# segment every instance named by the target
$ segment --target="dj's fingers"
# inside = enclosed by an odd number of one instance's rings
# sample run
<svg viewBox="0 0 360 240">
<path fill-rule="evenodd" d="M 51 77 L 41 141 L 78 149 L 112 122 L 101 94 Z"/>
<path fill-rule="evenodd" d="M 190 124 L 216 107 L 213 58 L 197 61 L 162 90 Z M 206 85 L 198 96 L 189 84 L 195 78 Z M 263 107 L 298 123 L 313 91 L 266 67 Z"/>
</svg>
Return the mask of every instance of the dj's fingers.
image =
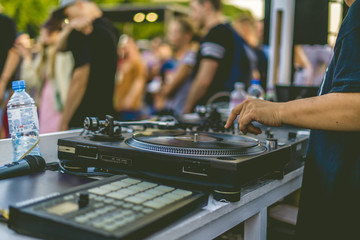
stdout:
<svg viewBox="0 0 360 240">
<path fill-rule="evenodd" d="M 240 105 L 237 106 L 233 109 L 232 110 L 224 127 L 227 128 L 229 128 L 232 124 L 239 114 L 239 112 L 241 108 L 239 109 L 237 108 L 241 106 Z"/>
<path fill-rule="evenodd" d="M 242 108 L 239 114 L 238 121 L 239 125 L 240 124 L 240 120 L 244 118 L 244 116 L 246 116 L 248 110 L 248 106 L 247 102 L 243 102 L 242 104 Z"/>
<path fill-rule="evenodd" d="M 249 132 L 258 135 L 256 134 L 261 134 L 262 132 L 260 128 L 256 127 L 251 123 L 247 126 L 247 131 Z"/>
<path fill-rule="evenodd" d="M 244 112 L 241 118 L 240 116 L 238 122 L 239 124 L 239 128 L 242 133 L 245 134 L 248 132 L 254 133 L 257 134 L 259 133 L 259 130 L 255 128 L 252 124 L 252 122 L 254 119 L 251 113 L 249 112 L 245 113 Z"/>
<path fill-rule="evenodd" d="M 251 123 L 250 123 L 246 125 L 242 125 L 240 126 L 240 130 L 245 136 L 248 132 L 254 134 L 256 134 L 257 135 L 262 133 L 261 129 L 257 127 L 256 127 Z"/>
</svg>

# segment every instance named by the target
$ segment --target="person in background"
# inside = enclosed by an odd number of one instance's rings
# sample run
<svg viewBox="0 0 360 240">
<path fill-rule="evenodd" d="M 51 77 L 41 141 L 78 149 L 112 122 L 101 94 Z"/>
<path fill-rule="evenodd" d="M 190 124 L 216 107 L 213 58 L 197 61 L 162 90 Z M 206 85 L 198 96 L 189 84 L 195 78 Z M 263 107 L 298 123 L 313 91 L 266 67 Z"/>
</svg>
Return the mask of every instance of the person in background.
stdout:
<svg viewBox="0 0 360 240">
<path fill-rule="evenodd" d="M 151 75 L 152 78 L 151 79 L 158 77 L 160 74 L 161 76 L 161 69 L 165 62 L 172 58 L 173 54 L 172 48 L 171 47 L 166 41 L 162 41 L 155 49 L 155 51 L 154 51 L 156 59 L 158 59 L 158 61 L 154 64 L 150 70 L 152 74 Z"/>
<path fill-rule="evenodd" d="M 13 46 L 15 42 L 16 38 L 17 29 L 14 21 L 10 18 L 0 13 L 0 28 L 2 33 L 0 39 L 0 121 L 1 125 L 0 132 L 0 138 L 4 138 L 8 136 L 7 120 L 6 107 L 7 98 L 9 94 L 6 94 L 10 88 L 9 84 L 13 79 L 14 74 L 19 62 L 20 58 L 17 52 Z"/>
<path fill-rule="evenodd" d="M 236 18 L 233 22 L 233 27 L 246 42 L 249 46 L 253 48 L 257 48 L 260 44 L 260 40 L 258 34 L 257 26 L 256 25 L 256 21 L 252 15 L 248 13 L 246 13 Z"/>
<path fill-rule="evenodd" d="M 123 35 L 120 38 L 118 48 L 118 54 L 119 58 L 114 93 L 114 106 L 115 110 L 119 115 L 119 120 L 139 120 L 141 117 L 141 110 L 143 105 L 146 83 L 146 67 L 141 58 L 140 53 L 133 38 Z"/>
<path fill-rule="evenodd" d="M 311 86 L 312 84 L 313 78 L 313 74 L 314 70 L 312 65 L 307 56 L 303 48 L 303 46 L 298 44 L 294 46 L 294 65 L 295 69 L 294 78 L 294 85 L 307 86 Z"/>
<path fill-rule="evenodd" d="M 333 55 L 333 48 L 328 45 L 294 45 L 294 63 L 295 67 L 294 80 L 294 85 L 301 86 L 320 86 L 324 75 L 328 66 Z"/>
<path fill-rule="evenodd" d="M 0 100 L 3 101 L 5 91 L 8 84 L 12 78 L 20 59 L 18 54 L 14 47 L 13 47 L 15 43 L 17 30 L 14 21 L 10 18 L 4 15 L 0 14 L 0 28 L 3 34 L 0 38 Z"/>
<path fill-rule="evenodd" d="M 183 114 L 183 109 L 189 89 L 191 85 L 191 74 L 196 61 L 196 49 L 198 48 L 197 44 L 193 41 L 195 34 L 195 28 L 189 19 L 184 17 L 174 19 L 170 22 L 167 35 L 168 40 L 174 51 L 174 67 L 167 71 L 163 70 L 163 85 L 158 93 L 158 97 L 163 99 L 164 104 L 163 108 L 177 115 Z"/>
<path fill-rule="evenodd" d="M 163 40 L 162 37 L 158 36 L 153 38 L 145 45 L 148 45 L 144 48 L 146 49 L 142 49 L 141 54 L 142 58 L 146 64 L 148 74 L 147 75 L 147 82 L 149 82 L 158 74 L 158 70 L 156 70 L 160 64 L 161 60 L 159 54 L 157 54 L 158 48 L 163 44 Z M 137 45 L 139 46 L 139 41 Z"/>
<path fill-rule="evenodd" d="M 21 79 L 25 80 L 28 87 L 36 89 L 36 94 L 34 98 L 39 107 L 39 117 L 40 133 L 46 133 L 58 131 L 60 125 L 61 115 L 71 77 L 73 66 L 73 58 L 70 52 L 57 52 L 55 45 L 58 35 L 61 31 L 62 21 L 54 18 L 49 18 L 43 25 L 40 30 L 39 43 L 39 51 L 33 60 L 31 45 L 29 37 L 27 35 L 19 36 L 16 41 L 15 47 L 23 58 L 21 69 Z"/>
<path fill-rule="evenodd" d="M 146 89 L 147 90 L 146 95 L 146 102 L 148 110 L 147 111 L 149 115 L 157 114 L 159 109 L 164 105 L 159 101 L 164 99 L 158 99 L 158 93 L 161 87 L 163 81 L 162 77 L 162 73 L 165 69 L 164 67 L 164 63 L 168 62 L 172 59 L 173 53 L 171 46 L 162 39 L 161 42 L 156 44 L 156 46 L 153 50 L 156 61 L 151 67 L 148 71 L 148 83 Z"/>
<path fill-rule="evenodd" d="M 340 28 L 334 51 L 334 55 L 319 90 L 319 96 L 280 103 L 275 103 L 257 99 L 247 99 L 232 110 L 225 127 L 228 128 L 237 117 L 240 130 L 245 134 L 249 132 L 258 134 L 262 131 L 253 125 L 253 120 L 269 126 L 281 126 L 283 123 L 311 129 L 307 155 L 305 163 L 303 180 L 297 224 L 296 239 L 355 239 L 358 234 L 359 223 L 357 220 L 360 215 L 360 154 L 359 150 L 360 126 L 360 0 L 344 0 L 350 8 Z"/>
<path fill-rule="evenodd" d="M 58 18 L 67 18 L 68 23 L 64 27 L 57 42 L 57 49 L 61 51 L 71 50 L 75 64 L 64 107 L 60 126 L 60 130 L 65 130 L 71 128 L 82 127 L 85 117 L 92 116 L 104 119 L 107 114 L 114 115 L 113 104 L 114 83 L 117 61 L 117 54 L 118 32 L 111 22 L 103 17 L 103 13 L 96 4 L 90 1 L 82 0 L 62 0 L 59 9 L 54 12 L 54 16 Z"/>
<path fill-rule="evenodd" d="M 265 38 L 264 21 L 262 18 L 261 20 L 257 20 L 256 23 L 257 35 L 260 42 L 259 43 L 259 48 L 264 52 L 267 59 L 269 59 L 269 54 L 270 48 L 269 50 L 269 45 L 268 45 L 264 43 L 266 40 Z"/>
<path fill-rule="evenodd" d="M 234 83 L 239 81 L 244 82 L 250 81 L 250 71 L 249 62 L 243 46 L 245 43 L 238 35 L 228 22 L 226 22 L 221 10 L 221 0 L 191 0 L 190 4 L 191 12 L 191 17 L 206 34 L 201 42 L 194 71 L 193 78 L 194 79 L 187 97 L 184 109 L 184 113 L 188 113 L 192 111 L 196 105 L 205 105 L 211 97 L 219 92 L 225 91 L 229 92 L 234 89 Z"/>
<path fill-rule="evenodd" d="M 240 36 L 245 40 L 246 44 L 244 44 L 244 48 L 248 57 L 252 74 L 252 79 L 259 79 L 264 90 L 266 88 L 267 74 L 267 64 L 268 66 L 267 58 L 265 53 L 262 49 L 261 42 L 261 38 L 260 40 L 259 36 L 257 23 L 253 16 L 249 14 L 245 14 L 233 20 L 233 26 Z M 249 87 L 249 83 L 246 83 L 246 88 Z"/>
</svg>

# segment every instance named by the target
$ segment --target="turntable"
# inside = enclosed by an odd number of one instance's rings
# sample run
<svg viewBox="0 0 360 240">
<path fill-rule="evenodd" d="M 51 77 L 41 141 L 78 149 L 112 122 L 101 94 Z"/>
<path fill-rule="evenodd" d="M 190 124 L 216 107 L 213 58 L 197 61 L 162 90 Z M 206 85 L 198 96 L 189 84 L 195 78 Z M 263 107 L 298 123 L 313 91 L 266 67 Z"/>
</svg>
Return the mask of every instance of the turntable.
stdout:
<svg viewBox="0 0 360 240">
<path fill-rule="evenodd" d="M 216 200 L 239 201 L 241 188 L 244 184 L 257 179 L 266 175 L 270 175 L 277 178 L 283 178 L 285 165 L 292 157 L 292 144 L 282 143 L 281 146 L 276 146 L 276 139 L 259 139 L 242 135 L 236 135 L 224 133 L 177 130 L 167 130 L 151 129 L 136 133 L 121 133 L 121 124 L 112 119 L 100 122 L 96 119 L 87 118 L 85 127 L 93 131 L 101 125 L 106 127 L 90 135 L 58 139 L 58 159 L 85 167 L 91 166 L 95 167 L 120 170 L 126 173 L 134 172 L 183 184 L 190 184 L 213 192 Z M 112 138 L 101 136 L 108 136 L 111 131 Z M 120 130 L 115 128 L 120 125 Z"/>
</svg>

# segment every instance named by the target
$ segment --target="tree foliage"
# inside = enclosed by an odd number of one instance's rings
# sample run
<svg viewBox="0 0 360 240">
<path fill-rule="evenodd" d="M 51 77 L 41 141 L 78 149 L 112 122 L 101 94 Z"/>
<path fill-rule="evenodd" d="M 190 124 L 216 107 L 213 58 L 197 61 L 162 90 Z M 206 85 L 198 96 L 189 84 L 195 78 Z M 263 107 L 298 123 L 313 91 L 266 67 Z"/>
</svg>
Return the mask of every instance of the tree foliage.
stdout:
<svg viewBox="0 0 360 240">
<path fill-rule="evenodd" d="M 1 11 L 1 6 L 5 14 L 13 18 L 17 25 L 19 31 L 29 33 L 31 37 L 37 37 L 40 27 L 45 21 L 49 15 L 58 5 L 59 0 L 0 0 L 0 13 Z M 152 36 L 162 32 L 163 30 L 162 24 L 158 23 L 154 23 L 151 28 L 143 24 L 139 24 L 133 28 L 134 32 L 133 33 L 134 37 L 144 38 Z M 151 4 L 151 1 L 147 0 L 94 0 L 94 2 L 100 5 L 106 5 L 110 4 L 116 6 L 123 3 L 136 3 Z M 224 5 L 224 13 L 231 18 L 235 17 L 243 12 L 237 8 L 228 5 Z M 181 2 L 181 4 L 184 4 L 188 6 L 188 3 Z M 169 1 L 169 3 L 173 3 L 177 1 Z M 116 25 L 120 26 L 123 24 L 118 24 Z"/>
<path fill-rule="evenodd" d="M 4 13 L 9 16 L 13 18 L 17 25 L 19 31 L 27 32 L 31 35 L 36 35 L 38 32 L 39 26 L 45 21 L 49 14 L 49 12 L 52 6 L 56 6 L 58 2 L 57 0 L 10 0 L 12 1 L 6 0 L 0 0 L 0 4 L 2 5 Z"/>
<path fill-rule="evenodd" d="M 20 32 L 27 32 L 33 37 L 37 35 L 40 27 L 42 23 L 46 20 L 50 13 L 58 6 L 59 0 L 0 0 L 0 13 L 2 8 L 4 13 L 10 17 L 15 21 Z M 140 0 L 93 0 L 98 4 L 119 4 L 124 3 L 143 2 L 145 3 L 150 1 Z"/>
</svg>

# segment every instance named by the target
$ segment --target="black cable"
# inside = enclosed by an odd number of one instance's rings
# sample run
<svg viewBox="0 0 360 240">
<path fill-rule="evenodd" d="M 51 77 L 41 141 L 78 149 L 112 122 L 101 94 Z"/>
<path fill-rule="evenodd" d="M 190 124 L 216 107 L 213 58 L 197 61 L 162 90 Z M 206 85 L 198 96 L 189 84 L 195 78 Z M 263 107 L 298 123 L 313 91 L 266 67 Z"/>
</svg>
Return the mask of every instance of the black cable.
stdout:
<svg viewBox="0 0 360 240">
<path fill-rule="evenodd" d="M 59 169 L 59 167 L 58 162 L 49 162 L 51 163 L 46 163 L 45 170 L 56 171 L 60 170 Z"/>
</svg>

